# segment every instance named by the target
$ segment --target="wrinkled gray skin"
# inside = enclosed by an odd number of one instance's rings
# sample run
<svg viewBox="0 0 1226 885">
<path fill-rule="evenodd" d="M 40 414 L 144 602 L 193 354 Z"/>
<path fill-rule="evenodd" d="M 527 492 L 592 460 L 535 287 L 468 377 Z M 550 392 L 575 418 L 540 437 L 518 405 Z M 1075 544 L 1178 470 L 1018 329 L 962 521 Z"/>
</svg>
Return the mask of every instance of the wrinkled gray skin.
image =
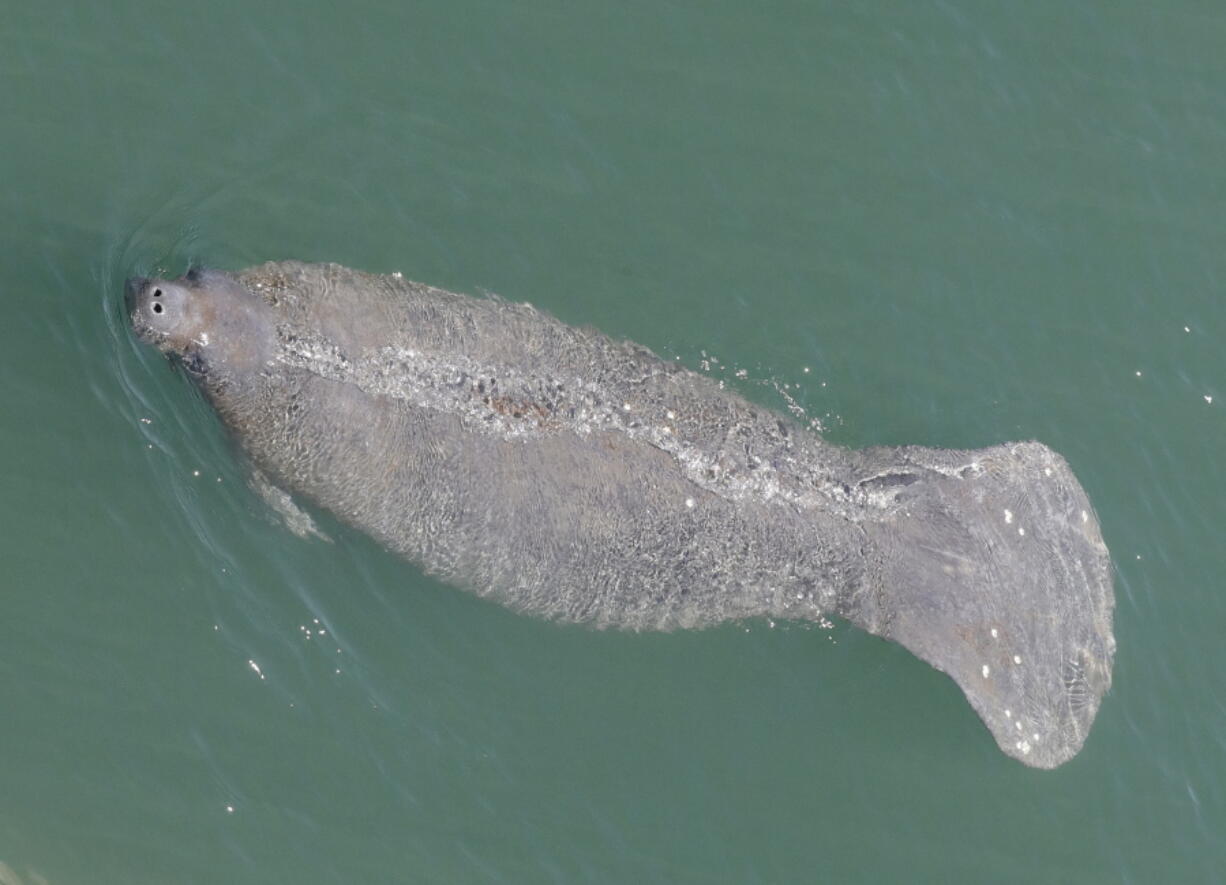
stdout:
<svg viewBox="0 0 1226 885">
<path fill-rule="evenodd" d="M 1111 680 L 1113 591 L 1109 556 L 1088 498 L 1059 454 L 1034 441 L 963 452 L 913 447 L 846 450 L 639 346 L 566 325 L 524 304 L 458 295 L 391 276 L 371 275 L 336 266 L 284 262 L 236 272 L 194 271 L 179 280 L 130 280 L 127 299 L 135 332 L 182 363 L 258 467 L 291 492 L 312 500 L 443 579 L 527 614 L 602 627 L 669 630 L 762 616 L 813 621 L 828 612 L 902 645 L 955 680 L 1005 752 L 1031 766 L 1054 768 L 1078 752 Z"/>
</svg>

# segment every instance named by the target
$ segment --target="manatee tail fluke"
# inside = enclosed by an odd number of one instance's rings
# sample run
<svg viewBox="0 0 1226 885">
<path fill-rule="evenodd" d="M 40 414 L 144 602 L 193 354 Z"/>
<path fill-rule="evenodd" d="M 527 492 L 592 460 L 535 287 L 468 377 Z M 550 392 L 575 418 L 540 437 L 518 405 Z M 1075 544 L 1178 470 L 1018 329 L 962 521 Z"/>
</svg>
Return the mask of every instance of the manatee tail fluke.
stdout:
<svg viewBox="0 0 1226 885">
<path fill-rule="evenodd" d="M 870 559 L 868 580 L 840 612 L 857 626 L 900 644 L 956 681 L 1006 754 L 1034 767 L 1052 768 L 1070 759 L 1082 746 L 1104 693 L 1109 689 L 1115 644 L 1112 634 L 1112 576 L 1109 556 L 1088 498 L 1065 461 L 1048 447 L 1029 441 L 967 452 L 911 448 L 865 450 L 865 478 L 859 485 L 872 505 L 864 525 Z"/>
</svg>

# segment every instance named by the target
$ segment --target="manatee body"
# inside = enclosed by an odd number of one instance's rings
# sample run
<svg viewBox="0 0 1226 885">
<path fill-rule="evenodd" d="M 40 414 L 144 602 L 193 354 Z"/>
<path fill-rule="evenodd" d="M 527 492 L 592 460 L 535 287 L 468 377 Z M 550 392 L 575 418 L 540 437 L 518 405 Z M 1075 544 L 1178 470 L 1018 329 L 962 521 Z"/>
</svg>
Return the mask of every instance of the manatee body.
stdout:
<svg viewBox="0 0 1226 885">
<path fill-rule="evenodd" d="M 460 295 L 405 280 L 326 265 L 280 262 L 236 272 L 194 271 L 179 279 L 129 280 L 128 303 L 135 332 L 181 363 L 257 466 L 290 492 L 308 498 L 443 579 L 530 615 L 603 627 L 668 630 L 763 616 L 811 621 L 831 613 L 904 646 L 956 681 L 1005 752 L 1031 766 L 1055 767 L 1079 751 L 1111 679 L 1113 598 L 1110 559 L 1088 498 L 1061 456 L 1035 441 L 964 451 L 911 447 L 846 450 L 639 346 L 566 325 L 526 304 Z"/>
</svg>

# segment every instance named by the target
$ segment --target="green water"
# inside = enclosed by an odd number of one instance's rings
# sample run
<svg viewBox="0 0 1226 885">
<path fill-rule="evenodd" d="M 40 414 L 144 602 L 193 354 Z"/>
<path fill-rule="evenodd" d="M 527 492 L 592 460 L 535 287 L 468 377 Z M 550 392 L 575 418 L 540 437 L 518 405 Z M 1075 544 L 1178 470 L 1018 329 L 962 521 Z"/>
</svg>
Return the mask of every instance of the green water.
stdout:
<svg viewBox="0 0 1226 885">
<path fill-rule="evenodd" d="M 1218 460 L 1226 419 L 1223 295 L 1226 278 L 1226 6 L 1201 1 L 1141 2 L 593 3 L 155 4 L 0 3 L 0 370 L 0 881 L 33 883 L 1217 882 L 1226 863 L 1226 559 L 1220 539 L 1226 476 Z M 462 291 L 492 290 L 639 342 L 729 379 L 761 402 L 783 408 L 782 384 L 838 443 L 975 446 L 1036 437 L 1066 455 L 1094 501 L 1117 566 L 1115 683 L 1081 756 L 1050 774 L 1028 769 L 1002 755 L 952 682 L 897 648 L 840 625 L 829 631 L 756 623 L 675 636 L 602 634 L 525 620 L 438 584 L 327 519 L 335 544 L 299 541 L 268 515 L 210 413 L 185 383 L 129 336 L 120 314 L 120 283 L 132 273 L 293 257 L 390 271 Z"/>
</svg>

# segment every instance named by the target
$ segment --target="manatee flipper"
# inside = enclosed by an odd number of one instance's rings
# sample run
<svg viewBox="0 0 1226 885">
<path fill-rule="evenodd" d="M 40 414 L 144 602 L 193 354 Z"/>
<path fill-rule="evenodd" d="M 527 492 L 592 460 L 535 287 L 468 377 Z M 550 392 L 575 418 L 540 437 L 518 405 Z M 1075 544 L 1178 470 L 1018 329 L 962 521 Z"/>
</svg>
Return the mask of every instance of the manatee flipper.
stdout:
<svg viewBox="0 0 1226 885">
<path fill-rule="evenodd" d="M 1103 695 L 1110 686 L 1114 641 L 1110 627 L 1113 603 L 1109 555 L 1089 501 L 1063 458 L 1042 444 L 1030 442 L 962 452 L 916 448 L 866 450 L 866 460 L 890 465 L 861 483 L 886 515 L 863 523 L 874 560 L 865 590 L 848 601 L 842 614 L 858 626 L 899 644 L 954 679 L 1006 754 L 1035 767 L 1052 768 L 1074 756 L 1083 744 Z"/>
<path fill-rule="evenodd" d="M 33 870 L 27 870 L 27 879 L 23 879 L 13 868 L 3 862 L 0 862 L 0 885 L 48 885 L 48 881 L 44 876 Z"/>
<path fill-rule="evenodd" d="M 276 485 L 260 469 L 252 467 L 249 476 L 249 485 L 267 504 L 293 534 L 304 539 L 315 537 L 331 543 L 333 539 L 320 529 L 310 515 L 296 504 L 291 495 Z"/>
</svg>

